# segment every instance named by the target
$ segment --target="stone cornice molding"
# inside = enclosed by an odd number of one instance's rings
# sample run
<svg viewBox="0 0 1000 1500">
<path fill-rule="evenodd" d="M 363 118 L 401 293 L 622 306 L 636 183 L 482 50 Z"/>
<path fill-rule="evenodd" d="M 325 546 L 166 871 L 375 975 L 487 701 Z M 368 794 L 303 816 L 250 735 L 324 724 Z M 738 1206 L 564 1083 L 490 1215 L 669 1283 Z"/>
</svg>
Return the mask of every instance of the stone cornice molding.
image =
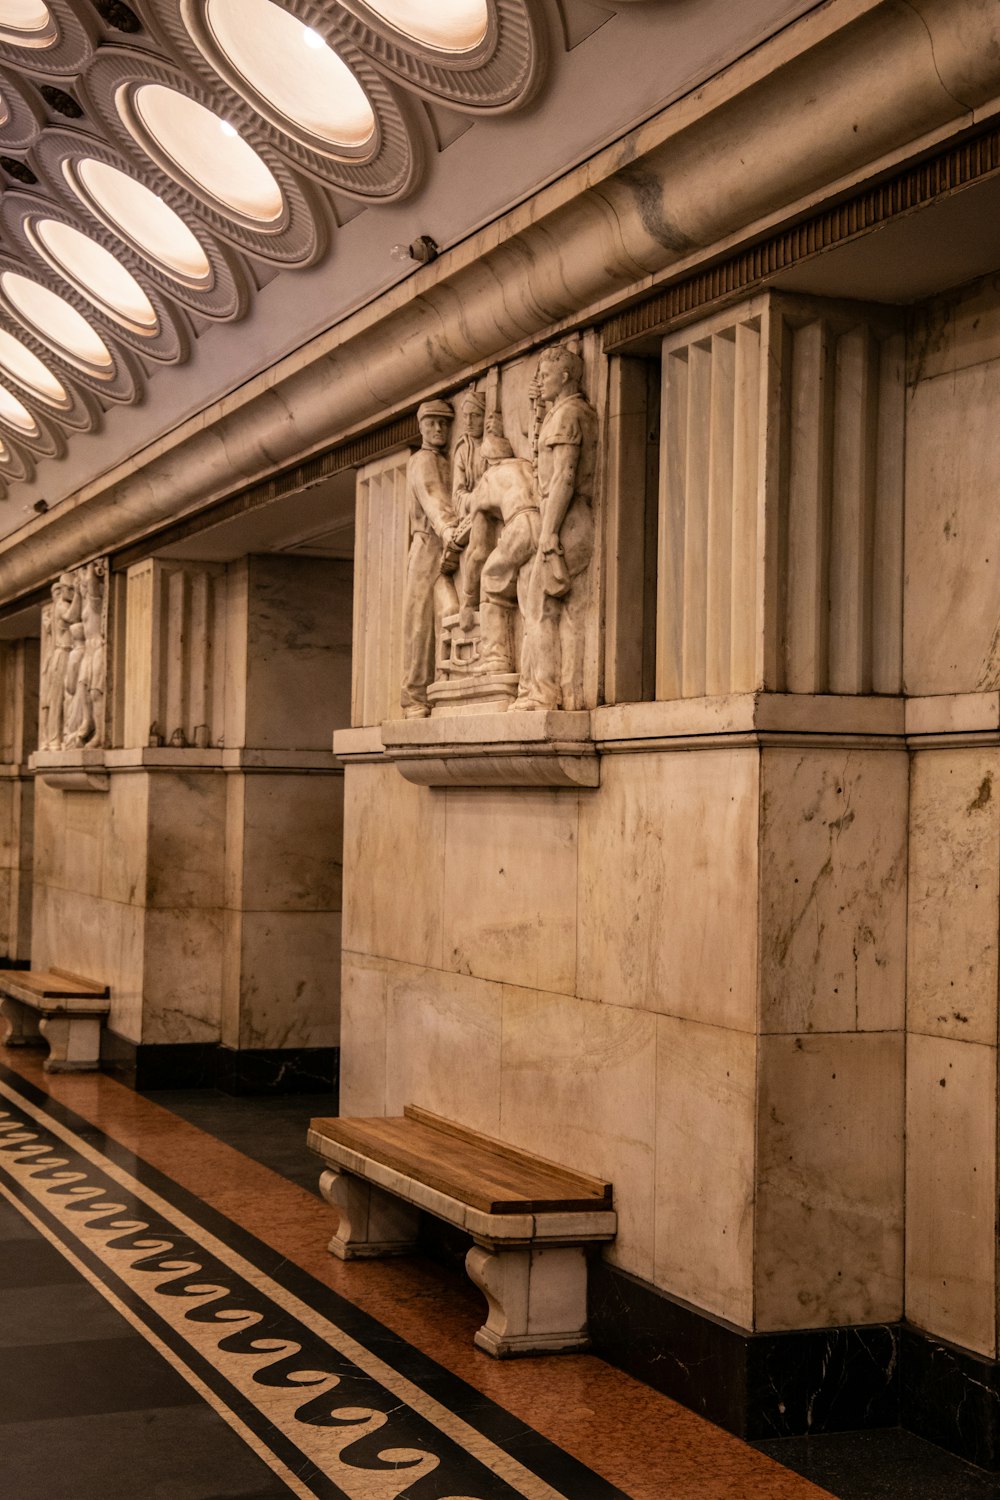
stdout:
<svg viewBox="0 0 1000 1500">
<path fill-rule="evenodd" d="M 527 203 L 88 487 L 0 545 L 0 599 L 17 598 L 81 559 L 121 545 L 407 409 L 425 394 L 448 386 L 561 325 L 586 322 L 706 258 L 989 118 L 1000 95 L 1000 11 L 973 0 L 832 0 Z"/>
</svg>

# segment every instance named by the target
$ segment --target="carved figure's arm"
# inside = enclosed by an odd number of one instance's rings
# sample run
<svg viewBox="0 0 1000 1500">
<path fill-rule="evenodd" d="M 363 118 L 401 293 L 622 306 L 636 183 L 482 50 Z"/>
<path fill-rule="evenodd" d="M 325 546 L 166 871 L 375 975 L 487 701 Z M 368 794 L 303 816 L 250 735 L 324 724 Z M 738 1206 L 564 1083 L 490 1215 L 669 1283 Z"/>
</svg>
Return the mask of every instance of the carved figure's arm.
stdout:
<svg viewBox="0 0 1000 1500">
<path fill-rule="evenodd" d="M 416 464 L 411 474 L 411 482 L 414 494 L 437 536 L 445 543 L 448 539 L 446 534 L 453 529 L 457 521 L 452 500 L 441 479 L 436 462 Z"/>
<path fill-rule="evenodd" d="M 553 445 L 553 473 L 546 495 L 542 499 L 540 550 L 546 555 L 559 551 L 559 533 L 574 494 L 577 467 L 580 449 L 578 445 L 570 444 Z"/>
</svg>

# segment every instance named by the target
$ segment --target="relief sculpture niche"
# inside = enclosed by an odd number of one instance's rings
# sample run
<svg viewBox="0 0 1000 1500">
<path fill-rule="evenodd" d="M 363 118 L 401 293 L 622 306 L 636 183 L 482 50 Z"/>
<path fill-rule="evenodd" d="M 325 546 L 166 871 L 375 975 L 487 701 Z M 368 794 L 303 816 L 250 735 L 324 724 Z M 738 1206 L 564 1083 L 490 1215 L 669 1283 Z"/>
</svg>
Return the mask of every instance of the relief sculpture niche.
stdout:
<svg viewBox="0 0 1000 1500">
<path fill-rule="evenodd" d="M 103 747 L 105 740 L 106 643 L 107 633 L 107 560 L 100 559 L 61 575 L 51 586 L 51 602 L 42 608 L 39 745 L 44 751 Z"/>
<path fill-rule="evenodd" d="M 575 346 L 551 345 L 539 354 L 531 380 L 501 394 L 501 372 L 492 370 L 483 395 L 473 387 L 460 399 L 461 430 L 448 459 L 455 408 L 447 401 L 427 401 L 417 410 L 423 445 L 409 460 L 407 476 L 411 536 L 404 599 L 404 678 L 401 699 L 405 717 L 475 712 L 573 710 L 584 706 L 584 642 L 595 531 L 594 508 L 598 418 L 583 388 L 584 360 Z"/>
</svg>

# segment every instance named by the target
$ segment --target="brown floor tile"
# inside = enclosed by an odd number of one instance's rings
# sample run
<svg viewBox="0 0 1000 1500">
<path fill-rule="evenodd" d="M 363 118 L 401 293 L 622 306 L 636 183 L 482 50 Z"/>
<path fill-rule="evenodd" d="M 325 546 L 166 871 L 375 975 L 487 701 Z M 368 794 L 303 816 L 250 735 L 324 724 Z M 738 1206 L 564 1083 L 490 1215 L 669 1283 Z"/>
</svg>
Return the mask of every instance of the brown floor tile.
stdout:
<svg viewBox="0 0 1000 1500">
<path fill-rule="evenodd" d="M 101 1074 L 49 1076 L 42 1071 L 42 1053 L 0 1049 L 0 1060 L 10 1067 L 353 1303 L 637 1500 L 819 1500 L 828 1494 L 710 1423 L 593 1356 L 580 1355 L 497 1363 L 473 1347 L 471 1339 L 483 1316 L 482 1300 L 472 1285 L 444 1267 L 419 1257 L 377 1262 L 341 1263 L 325 1250 L 332 1231 L 332 1211 L 312 1195 L 157 1105 Z"/>
</svg>

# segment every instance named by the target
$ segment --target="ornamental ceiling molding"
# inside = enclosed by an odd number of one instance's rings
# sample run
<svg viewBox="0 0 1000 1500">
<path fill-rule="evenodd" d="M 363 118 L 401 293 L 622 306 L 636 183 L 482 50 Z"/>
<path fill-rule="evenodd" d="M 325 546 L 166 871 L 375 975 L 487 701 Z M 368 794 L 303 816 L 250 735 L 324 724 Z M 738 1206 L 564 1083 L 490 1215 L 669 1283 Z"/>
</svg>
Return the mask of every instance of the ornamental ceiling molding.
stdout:
<svg viewBox="0 0 1000 1500">
<path fill-rule="evenodd" d="M 327 14 L 324 26 L 314 28 L 327 39 L 357 78 L 375 118 L 371 138 L 356 146 L 325 140 L 280 111 L 230 62 L 207 21 L 205 0 L 181 0 L 179 8 L 169 7 L 149 20 L 182 66 L 214 95 L 216 112 L 221 109 L 251 144 L 255 144 L 251 131 L 320 184 L 364 202 L 393 202 L 413 191 L 425 167 L 424 131 L 404 93 L 384 77 L 348 36 L 341 37 Z M 285 0 L 281 9 L 310 25 L 301 12 L 318 8 Z"/>
<path fill-rule="evenodd" d="M 559 180 L 470 242 L 465 242 L 225 399 L 0 544 L 0 598 L 14 602 L 80 559 L 112 551 L 409 410 L 423 396 L 449 390 L 530 341 L 551 338 L 554 329 L 586 325 L 652 290 L 656 278 L 677 275 L 772 226 L 815 212 L 820 192 L 842 192 L 968 130 L 978 112 L 1000 102 L 1000 10 L 973 0 L 923 0 L 920 24 L 891 0 L 876 0 L 861 18 L 851 6 L 826 5 L 621 141 L 592 157 L 571 179 Z M 786 122 L 805 96 L 813 101 L 808 130 L 789 133 Z M 885 59 L 883 88 L 871 89 L 871 56 Z M 964 38 L 941 67 L 942 36 Z M 713 160 L 712 193 L 705 191 L 704 161 Z"/>
<path fill-rule="evenodd" d="M 189 210 L 206 222 L 218 238 L 278 266 L 306 267 L 315 263 L 328 248 L 331 223 L 328 207 L 273 145 L 255 112 L 220 82 L 215 93 L 178 67 L 133 48 L 101 48 L 77 89 L 88 114 L 102 124 L 109 137 L 147 185 L 158 191 L 172 181 Z M 280 189 L 282 207 L 274 220 L 256 218 L 233 207 L 227 207 L 169 154 L 145 123 L 135 105 L 135 95 L 145 85 L 155 85 L 172 90 L 218 116 L 229 125 L 260 158 Z"/>
<path fill-rule="evenodd" d="M 195 348 L 193 316 L 233 322 L 249 313 L 255 290 L 254 261 L 287 270 L 315 265 L 330 249 L 344 197 L 370 206 L 402 200 L 418 191 L 436 144 L 425 100 L 477 115 L 513 111 L 531 100 L 551 62 L 550 26 L 540 8 L 522 0 L 484 0 L 482 32 L 454 51 L 433 41 L 434 29 L 448 24 L 445 6 L 420 38 L 393 26 L 393 0 L 274 0 L 278 8 L 308 34 L 309 46 L 331 47 L 367 101 L 374 124 L 364 139 L 341 142 L 278 106 L 225 51 L 208 0 L 134 0 L 130 9 L 81 0 L 46 0 L 37 27 L 0 24 L 0 167 L 11 180 L 0 202 L 6 245 L 0 265 L 59 295 L 105 343 L 113 361 L 107 370 L 90 365 L 25 316 L 8 295 L 0 294 L 0 325 L 46 365 L 67 393 L 65 404 L 54 403 L 0 365 L 0 376 L 38 423 L 36 434 L 11 439 L 40 453 L 63 452 L 62 431 L 98 430 L 106 402 L 133 403 L 145 398 L 144 360 L 168 366 L 185 362 Z M 280 191 L 281 212 L 260 218 L 223 199 L 156 138 L 135 99 L 148 86 L 168 90 L 208 110 L 255 151 Z M 156 314 L 155 330 L 124 313 L 47 248 L 36 227 L 47 219 L 86 236 L 120 263 Z M 140 213 L 118 215 L 93 189 L 95 163 L 146 185 L 198 243 L 197 274 L 184 269 L 188 262 L 158 254 Z M 27 458 L 6 470 L 10 478 L 31 466 Z"/>
<path fill-rule="evenodd" d="M 29 274 L 47 274 L 54 279 L 50 284 L 69 300 L 64 281 L 78 296 L 74 305 L 98 330 L 124 342 L 142 357 L 167 365 L 183 362 L 191 351 L 186 318 L 182 318 L 145 271 L 145 263 L 135 256 L 123 254 L 120 242 L 100 225 L 95 226 L 56 200 L 49 200 L 33 192 L 9 191 L 0 198 L 0 218 L 9 242 L 21 248 Z M 117 261 L 130 273 L 149 302 L 156 319 L 155 327 L 144 326 L 107 302 L 103 304 L 77 280 L 71 268 L 60 264 L 38 235 L 38 225 L 52 222 L 69 227 L 113 253 Z"/>
<path fill-rule="evenodd" d="M 80 163 L 92 159 L 128 176 L 135 176 L 135 161 L 109 146 L 101 137 L 75 130 L 52 128 L 42 133 L 31 155 L 44 185 L 70 214 L 89 209 L 86 226 L 92 238 L 116 255 L 131 272 L 153 283 L 159 291 L 186 308 L 214 321 L 235 321 L 245 315 L 251 301 L 251 281 L 243 258 L 219 242 L 199 212 L 192 207 L 189 194 L 149 163 L 145 175 L 156 180 L 156 193 L 194 236 L 210 266 L 206 279 L 187 278 L 161 263 L 113 220 L 88 190 L 80 172 Z"/>
</svg>

